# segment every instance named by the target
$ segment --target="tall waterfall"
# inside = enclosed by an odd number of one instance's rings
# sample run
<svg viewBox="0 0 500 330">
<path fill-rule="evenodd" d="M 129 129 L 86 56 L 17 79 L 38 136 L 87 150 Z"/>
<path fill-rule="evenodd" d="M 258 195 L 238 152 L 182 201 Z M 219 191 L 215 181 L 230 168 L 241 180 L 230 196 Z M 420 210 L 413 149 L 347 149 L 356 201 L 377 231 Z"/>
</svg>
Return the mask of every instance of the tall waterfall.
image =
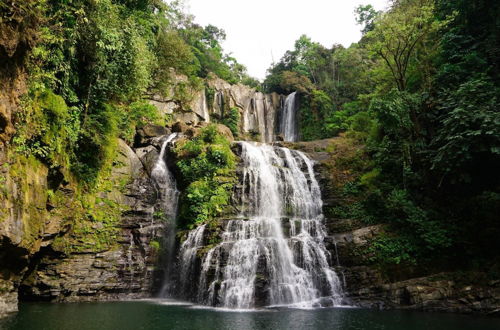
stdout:
<svg viewBox="0 0 500 330">
<path fill-rule="evenodd" d="M 196 294 L 185 292 L 186 295 L 204 304 L 228 308 L 245 309 L 261 306 L 283 305 L 299 307 L 313 307 L 326 302 L 330 305 L 337 305 L 341 303 L 341 287 L 338 277 L 329 265 L 330 257 L 323 243 L 325 232 L 323 224 L 322 203 L 319 186 L 315 178 L 312 161 L 301 152 L 292 150 L 247 142 L 240 142 L 243 171 L 240 185 L 235 194 L 235 199 L 240 201 L 240 215 L 227 221 L 223 227 L 222 241 L 207 251 L 199 267 L 199 280 Z M 203 244 L 205 225 L 190 232 L 181 249 L 180 257 L 182 278 L 192 278 L 188 273 L 195 268 L 195 260 L 193 256 Z"/>
<path fill-rule="evenodd" d="M 169 224 L 165 239 L 165 247 L 167 252 L 166 259 L 166 264 L 167 268 L 172 268 L 175 255 L 174 251 L 175 243 L 175 236 L 177 211 L 179 192 L 177 189 L 176 181 L 173 175 L 168 168 L 165 160 L 167 147 L 172 144 L 178 134 L 176 133 L 172 133 L 166 137 L 162 144 L 161 150 L 158 158 L 151 172 L 151 176 L 158 186 L 162 203 L 160 207 L 164 217 L 169 221 Z M 160 293 L 163 297 L 172 291 L 171 285 L 172 283 L 170 276 L 171 272 L 167 270 L 163 288 Z"/>
<path fill-rule="evenodd" d="M 177 204 L 179 192 L 177 189 L 175 178 L 169 170 L 166 163 L 165 158 L 166 149 L 173 140 L 177 137 L 177 133 L 172 133 L 166 137 L 162 145 L 159 156 L 151 172 L 151 176 L 155 181 L 160 189 L 161 199 L 164 203 L 162 210 L 169 219 L 175 218 L 177 210 Z"/>
<path fill-rule="evenodd" d="M 284 141 L 294 142 L 298 140 L 298 130 L 296 102 L 296 92 L 293 92 L 286 98 L 281 118 L 280 125 L 280 131 L 283 135 Z"/>
</svg>

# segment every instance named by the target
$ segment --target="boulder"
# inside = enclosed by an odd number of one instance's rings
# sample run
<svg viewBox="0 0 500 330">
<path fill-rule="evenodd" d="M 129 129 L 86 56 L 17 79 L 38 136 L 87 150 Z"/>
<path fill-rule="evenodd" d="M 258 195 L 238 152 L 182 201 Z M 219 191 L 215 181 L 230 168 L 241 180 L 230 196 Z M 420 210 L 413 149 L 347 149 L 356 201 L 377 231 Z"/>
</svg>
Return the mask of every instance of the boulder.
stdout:
<svg viewBox="0 0 500 330">
<path fill-rule="evenodd" d="M 134 141 L 134 146 L 144 146 L 148 145 L 151 139 L 157 137 L 169 134 L 171 133 L 169 129 L 159 125 L 149 124 L 141 128 L 137 129 L 136 134 Z"/>
<path fill-rule="evenodd" d="M 173 124 L 172 128 L 172 132 L 177 133 L 184 133 L 188 131 L 191 127 L 184 122 L 182 121 L 177 121 L 177 122 Z"/>
<path fill-rule="evenodd" d="M 141 134 L 140 132 L 142 132 L 144 136 L 148 138 L 160 136 L 170 134 L 170 131 L 166 127 L 158 125 L 148 124 L 138 130 L 138 133 Z"/>
<path fill-rule="evenodd" d="M 132 178 L 138 177 L 141 170 L 143 166 L 139 158 L 135 152 L 121 139 L 119 139 L 118 144 L 119 147 L 118 152 L 118 156 L 115 162 L 117 165 L 113 167 L 112 173 L 116 175 L 121 175 L 128 176 Z"/>
<path fill-rule="evenodd" d="M 232 131 L 226 126 L 221 124 L 217 124 L 217 131 L 229 141 L 232 142 L 234 141 L 234 137 Z"/>
</svg>

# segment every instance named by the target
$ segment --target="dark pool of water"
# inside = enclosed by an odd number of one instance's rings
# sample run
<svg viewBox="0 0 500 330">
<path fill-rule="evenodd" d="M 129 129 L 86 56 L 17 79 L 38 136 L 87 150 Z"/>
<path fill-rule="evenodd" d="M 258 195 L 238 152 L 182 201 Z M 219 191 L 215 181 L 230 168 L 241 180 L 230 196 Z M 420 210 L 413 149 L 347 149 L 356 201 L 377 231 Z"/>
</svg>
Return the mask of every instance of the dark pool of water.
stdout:
<svg viewBox="0 0 500 330">
<path fill-rule="evenodd" d="M 129 302 L 56 304 L 32 303 L 21 304 L 19 313 L 0 321 L 0 329 L 11 330 L 115 330 L 142 329 L 146 330 L 159 329 L 195 329 L 212 330 L 235 329 L 239 330 L 270 329 L 276 330 L 285 329 L 329 329 L 350 330 L 367 329 L 402 330 L 425 329 L 454 330 L 500 330 L 500 318 L 494 318 L 449 314 L 412 312 L 406 311 L 382 311 L 348 308 L 340 308 L 308 310 L 283 309 L 279 310 L 244 312 L 233 312 L 184 306 L 167 305 L 152 301 L 134 301 Z"/>
</svg>

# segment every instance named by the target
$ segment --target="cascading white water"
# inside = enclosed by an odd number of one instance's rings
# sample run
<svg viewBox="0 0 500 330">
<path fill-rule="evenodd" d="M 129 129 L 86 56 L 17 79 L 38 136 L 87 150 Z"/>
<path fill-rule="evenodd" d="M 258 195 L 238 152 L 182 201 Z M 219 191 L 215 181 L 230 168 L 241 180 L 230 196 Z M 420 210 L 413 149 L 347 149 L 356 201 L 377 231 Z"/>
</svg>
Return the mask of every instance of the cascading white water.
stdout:
<svg viewBox="0 0 500 330">
<path fill-rule="evenodd" d="M 151 176 L 155 181 L 160 189 L 161 199 L 164 203 L 162 210 L 169 219 L 174 219 L 176 215 L 179 191 L 177 189 L 175 178 L 169 170 L 166 164 L 165 157 L 166 150 L 170 143 L 177 137 L 178 133 L 172 133 L 164 140 L 159 156 L 151 172 Z"/>
<path fill-rule="evenodd" d="M 228 221 L 222 234 L 222 242 L 210 249 L 202 262 L 196 298 L 202 303 L 229 308 L 246 309 L 261 305 L 291 305 L 297 307 L 313 307 L 326 300 L 333 305 L 341 304 L 341 286 L 337 276 L 328 263 L 329 255 L 323 243 L 325 233 L 323 225 L 322 204 L 319 186 L 315 178 L 312 161 L 299 151 L 245 142 L 240 142 L 243 165 L 243 176 L 240 191 L 241 211 L 239 218 Z M 202 245 L 204 225 L 191 232 L 180 252 L 183 278 L 190 278 L 189 273 L 193 268 L 194 254 Z M 285 234 L 283 229 L 289 223 L 289 233 Z"/>
<path fill-rule="evenodd" d="M 193 277 L 196 258 L 196 254 L 199 248 L 203 246 L 203 237 L 206 225 L 202 225 L 189 232 L 187 239 L 182 244 L 179 252 L 180 266 L 180 274 L 179 278 L 182 292 L 190 292 L 193 288 L 192 284 L 194 281 Z"/>
<path fill-rule="evenodd" d="M 280 123 L 280 131 L 283 136 L 284 141 L 293 142 L 298 141 L 298 131 L 296 101 L 296 91 L 287 96 L 284 105 Z"/>
<path fill-rule="evenodd" d="M 166 260 L 166 265 L 168 269 L 164 280 L 164 284 L 159 295 L 164 296 L 170 295 L 172 282 L 170 276 L 172 272 L 170 270 L 173 266 L 175 239 L 176 221 L 179 192 L 177 189 L 176 181 L 173 175 L 168 168 L 165 158 L 166 151 L 168 146 L 171 145 L 178 135 L 177 133 L 173 133 L 168 135 L 163 142 L 159 156 L 151 172 L 151 177 L 157 184 L 160 194 L 160 199 L 162 203 L 160 207 L 164 217 L 170 222 L 166 232 L 164 247 L 167 249 Z"/>
</svg>

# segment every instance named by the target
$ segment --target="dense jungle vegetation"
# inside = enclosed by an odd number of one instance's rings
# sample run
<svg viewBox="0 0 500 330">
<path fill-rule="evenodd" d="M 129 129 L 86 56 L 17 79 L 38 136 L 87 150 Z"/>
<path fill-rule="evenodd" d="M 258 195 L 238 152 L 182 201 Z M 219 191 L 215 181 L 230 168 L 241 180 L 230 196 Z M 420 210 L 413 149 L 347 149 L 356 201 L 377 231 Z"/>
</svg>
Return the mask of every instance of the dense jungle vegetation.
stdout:
<svg viewBox="0 0 500 330">
<path fill-rule="evenodd" d="M 345 187 L 345 194 L 356 202 L 337 211 L 339 217 L 359 218 L 368 223 L 388 223 L 391 229 L 371 246 L 377 261 L 394 264 L 440 263 L 446 258 L 456 264 L 480 265 L 482 260 L 498 257 L 498 246 L 500 203 L 499 177 L 500 161 L 500 71 L 500 2 L 485 0 L 394 0 L 388 12 L 377 12 L 369 5 L 358 7 L 355 14 L 364 34 L 361 40 L 347 48 L 337 45 L 327 48 L 303 35 L 296 41 L 294 49 L 287 52 L 281 60 L 270 68 L 264 85 L 267 90 L 288 93 L 296 90 L 300 92 L 300 129 L 304 141 L 332 137 L 344 132 L 350 137 L 364 142 L 369 157 L 360 179 Z"/>
<path fill-rule="evenodd" d="M 54 246 L 66 252 L 85 249 L 102 250 L 116 244 L 117 231 L 116 226 L 124 209 L 107 195 L 124 188 L 126 181 L 115 182 L 111 174 L 113 167 L 120 166 L 118 158 L 118 137 L 131 144 L 137 128 L 149 123 L 165 125 L 169 118 L 161 118 L 156 108 L 146 100 L 153 94 L 166 94 L 177 73 L 189 78 L 174 91 L 182 98 L 189 91 L 202 89 L 207 75 L 215 75 L 229 82 L 256 86 L 258 82 L 247 75 L 246 68 L 223 50 L 221 44 L 226 36 L 224 31 L 212 25 L 203 27 L 194 22 L 194 17 L 184 13 L 182 1 L 142 0 L 0 0 L 0 83 L 3 89 L 18 80 L 27 82 L 19 108 L 14 114 L 15 134 L 3 141 L 3 117 L 0 116 L 0 145 L 6 141 L 13 164 L 4 164 L 12 176 L 24 190 L 29 190 L 26 167 L 36 168 L 41 162 L 49 168 L 49 190 L 42 192 L 41 198 L 46 195 L 51 209 L 68 208 L 68 212 L 57 213 L 72 230 L 69 238 L 57 238 Z M 193 218 L 185 226 L 208 219 L 222 210 L 232 187 L 231 180 L 220 185 L 222 169 L 213 166 L 234 168 L 233 155 L 226 142 L 213 132 L 203 138 L 186 144 L 178 152 L 188 159 L 180 163 L 181 173 L 186 175 L 186 192 L 183 196 L 182 214 Z M 57 188 L 60 183 L 68 184 L 75 193 L 75 198 Z M 200 175 L 190 166 L 206 164 L 208 172 Z M 234 117 L 220 118 L 234 131 Z M 1 193 L 5 182 L 3 176 L 0 180 Z M 96 223 L 105 224 L 96 230 Z"/>
<path fill-rule="evenodd" d="M 177 0 L 168 4 L 160 0 L 8 0 L 0 2 L 2 38 L 19 38 L 22 46 L 13 49 L 20 54 L 2 54 L 7 68 L 14 65 L 14 59 L 27 67 L 29 85 L 27 94 L 24 98 L 23 113 L 17 115 L 16 120 L 18 127 L 13 143 L 21 154 L 36 156 L 53 168 L 60 168 L 73 175 L 88 189 L 93 189 L 104 168 L 110 166 L 117 136 L 131 142 L 136 127 L 149 122 L 162 122 L 155 109 L 144 100 L 147 93 L 162 92 L 168 87 L 170 67 L 189 78 L 189 84 L 195 87 L 203 85 L 203 80 L 210 72 L 231 83 L 241 82 L 253 85 L 257 82 L 246 74 L 246 68 L 224 52 L 220 44 L 225 38 L 225 31 L 211 25 L 203 27 L 193 23 L 193 17 L 185 14 Z"/>
</svg>

